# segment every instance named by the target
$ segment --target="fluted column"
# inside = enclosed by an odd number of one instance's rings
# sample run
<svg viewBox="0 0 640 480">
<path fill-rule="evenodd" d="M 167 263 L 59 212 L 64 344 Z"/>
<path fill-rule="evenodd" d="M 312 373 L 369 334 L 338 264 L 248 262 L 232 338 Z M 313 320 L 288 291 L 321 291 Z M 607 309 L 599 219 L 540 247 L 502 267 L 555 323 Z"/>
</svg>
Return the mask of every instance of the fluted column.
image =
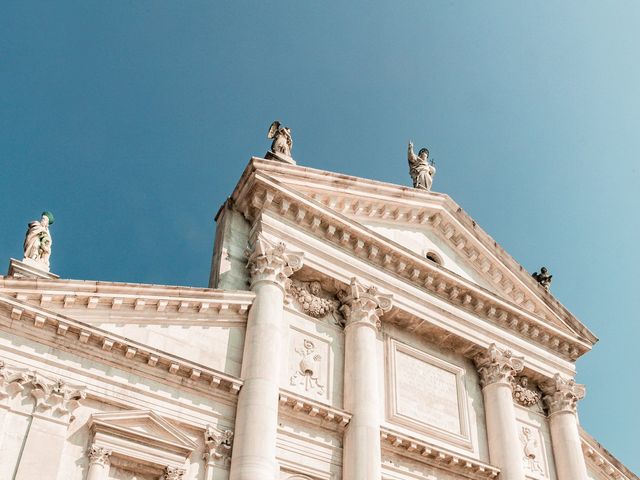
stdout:
<svg viewBox="0 0 640 480">
<path fill-rule="evenodd" d="M 110 462 L 111 450 L 94 445 L 92 445 L 88 451 L 87 454 L 89 458 L 89 466 L 86 480 L 106 480 L 108 476 Z"/>
<path fill-rule="evenodd" d="M 340 299 L 343 304 L 341 308 L 346 320 L 345 333 L 344 408 L 353 415 L 344 435 L 343 466 L 343 478 L 351 480 L 379 480 L 381 476 L 380 414 L 381 410 L 378 377 L 377 333 L 380 321 L 379 316 L 390 309 L 392 304 L 390 295 L 380 295 L 374 287 L 364 287 L 353 278 L 349 291 L 341 294 Z"/>
<path fill-rule="evenodd" d="M 576 384 L 573 379 L 564 379 L 557 373 L 552 381 L 540 386 L 545 394 L 544 400 L 548 408 L 550 432 L 558 480 L 587 480 L 587 471 L 584 456 L 582 451 L 576 413 L 577 402 L 585 396 L 585 385 Z"/>
<path fill-rule="evenodd" d="M 243 386 L 239 394 L 235 430 L 235 437 L 230 474 L 230 480 L 272 480 L 277 476 L 276 447 L 280 361 L 282 355 L 284 331 L 283 326 L 283 317 L 285 282 L 291 274 L 302 266 L 302 254 L 287 252 L 284 243 L 274 244 L 258 233 L 248 264 L 251 276 L 251 289 L 256 295 L 248 316 L 245 339 L 242 369 Z"/>
<path fill-rule="evenodd" d="M 516 416 L 512 398 L 512 386 L 511 381 L 516 373 L 522 370 L 524 366 L 523 359 L 512 356 L 511 351 L 498 349 L 495 344 L 491 344 L 487 350 L 478 355 L 474 359 L 480 375 L 484 401 L 490 459 L 492 464 L 500 468 L 502 480 L 524 480 L 525 476 L 516 421 Z"/>
</svg>

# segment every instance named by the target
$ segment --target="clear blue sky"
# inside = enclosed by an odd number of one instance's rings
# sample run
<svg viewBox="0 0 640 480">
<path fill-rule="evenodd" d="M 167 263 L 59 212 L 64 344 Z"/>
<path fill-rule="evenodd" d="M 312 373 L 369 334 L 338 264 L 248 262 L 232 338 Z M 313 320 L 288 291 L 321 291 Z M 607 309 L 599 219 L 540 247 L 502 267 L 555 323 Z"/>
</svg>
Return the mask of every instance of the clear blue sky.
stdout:
<svg viewBox="0 0 640 480">
<path fill-rule="evenodd" d="M 587 398 L 579 406 L 584 427 L 636 472 L 640 472 L 638 352 L 640 298 L 638 276 L 640 265 L 640 177 L 638 169 L 640 146 L 640 3 L 636 1 L 517 2 L 513 1 L 276 2 L 152 1 L 0 1 L 0 263 L 20 256 L 25 226 L 45 208 L 55 212 L 53 268 L 61 277 L 206 286 L 215 226 L 213 216 L 234 185 L 250 156 L 264 154 L 269 144 L 264 137 L 271 121 L 278 118 L 293 128 L 295 157 L 303 165 L 408 185 L 406 140 L 428 146 L 439 167 L 433 190 L 450 194 L 481 226 L 530 271 L 547 264 L 554 275 L 553 293 L 602 339 L 579 364 L 579 380 L 588 386 Z"/>
</svg>

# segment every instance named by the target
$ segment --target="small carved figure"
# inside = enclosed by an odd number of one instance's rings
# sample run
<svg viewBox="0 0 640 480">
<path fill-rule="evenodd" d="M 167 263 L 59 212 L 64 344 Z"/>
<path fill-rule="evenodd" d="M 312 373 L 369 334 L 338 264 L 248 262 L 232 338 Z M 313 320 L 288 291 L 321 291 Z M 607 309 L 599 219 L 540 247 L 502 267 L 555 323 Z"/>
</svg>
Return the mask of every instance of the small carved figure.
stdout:
<svg viewBox="0 0 640 480">
<path fill-rule="evenodd" d="M 537 280 L 537 281 L 545 290 L 549 291 L 552 280 L 552 275 L 549 274 L 546 267 L 541 267 L 540 272 L 541 273 L 535 272 L 532 274 L 533 278 Z"/>
<path fill-rule="evenodd" d="M 429 152 L 427 148 L 422 148 L 416 157 L 413 148 L 413 144 L 410 140 L 408 147 L 408 154 L 409 172 L 413 181 L 414 188 L 430 191 L 436 171 L 435 167 L 432 161 L 429 160 Z"/>
<path fill-rule="evenodd" d="M 23 261 L 30 263 L 34 263 L 41 268 L 49 270 L 51 250 L 52 240 L 48 227 L 54 223 L 54 216 L 50 211 L 43 212 L 40 220 L 29 223 L 28 229 L 26 233 L 23 247 L 24 249 L 24 256 Z"/>
<path fill-rule="evenodd" d="M 296 348 L 295 350 L 301 357 L 296 371 L 289 381 L 292 386 L 300 385 L 304 385 L 306 391 L 315 390 L 318 394 L 323 395 L 325 386 L 321 384 L 319 379 L 321 355 L 316 353 L 314 344 L 311 340 L 303 339 L 303 348 Z"/>
<path fill-rule="evenodd" d="M 513 398 L 521 405 L 527 407 L 533 406 L 539 402 L 541 396 L 537 391 L 529 386 L 529 380 L 527 376 L 521 376 L 513 380 Z"/>
<path fill-rule="evenodd" d="M 321 318 L 328 314 L 336 314 L 339 303 L 337 300 L 331 300 L 321 296 L 322 291 L 320 282 L 317 281 L 305 282 L 294 281 L 289 282 L 287 286 L 287 290 L 300 306 L 303 312 L 315 318 Z"/>
<path fill-rule="evenodd" d="M 524 464 L 526 469 L 535 474 L 544 474 L 544 471 L 538 459 L 538 442 L 535 438 L 533 433 L 529 427 L 522 427 L 521 436 L 521 441 L 523 446 L 524 460 Z"/>
<path fill-rule="evenodd" d="M 292 143 L 291 129 L 288 127 L 282 127 L 279 121 L 275 120 L 271 125 L 268 132 L 267 139 L 273 139 L 271 147 L 271 152 L 278 154 L 282 154 L 291 157 L 291 153 L 293 142 Z"/>
</svg>

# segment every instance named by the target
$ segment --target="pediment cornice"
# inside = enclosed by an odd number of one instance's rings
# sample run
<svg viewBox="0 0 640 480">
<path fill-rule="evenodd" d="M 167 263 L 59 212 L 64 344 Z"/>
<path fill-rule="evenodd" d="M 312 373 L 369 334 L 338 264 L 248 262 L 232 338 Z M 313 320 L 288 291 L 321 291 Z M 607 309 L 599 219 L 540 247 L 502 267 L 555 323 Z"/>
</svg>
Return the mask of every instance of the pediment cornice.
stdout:
<svg viewBox="0 0 640 480">
<path fill-rule="evenodd" d="M 0 325 L 19 334 L 26 334 L 38 341 L 63 345 L 68 350 L 83 356 L 95 358 L 99 361 L 110 363 L 128 370 L 133 369 L 163 381 L 177 383 L 183 387 L 188 386 L 206 392 L 237 396 L 242 384 L 241 380 L 218 371 L 189 361 L 177 356 L 151 347 L 48 309 L 31 304 L 4 294 L 0 294 Z"/>
<path fill-rule="evenodd" d="M 425 191 L 393 184 L 299 166 L 287 166 L 254 157 L 242 177 L 247 179 L 239 185 L 246 186 L 246 181 L 250 181 L 251 172 L 262 173 L 324 205 L 332 210 L 355 220 L 378 221 L 416 227 L 422 225 L 429 228 L 463 258 L 491 287 L 497 294 L 529 311 L 540 318 L 566 327 L 588 342 L 595 343 L 598 339 L 550 293 L 538 285 L 534 278 L 489 235 L 447 194 Z"/>
<path fill-rule="evenodd" d="M 470 281 L 421 257 L 359 223 L 258 170 L 254 169 L 249 176 L 244 176 L 232 198 L 236 208 L 253 222 L 262 212 L 269 211 L 290 223 L 347 251 L 351 254 L 365 260 L 458 307 L 471 311 L 475 315 L 544 347 L 563 358 L 574 360 L 591 348 L 592 343 L 563 325 L 555 325 L 527 310 L 522 306 L 500 297 Z"/>
</svg>

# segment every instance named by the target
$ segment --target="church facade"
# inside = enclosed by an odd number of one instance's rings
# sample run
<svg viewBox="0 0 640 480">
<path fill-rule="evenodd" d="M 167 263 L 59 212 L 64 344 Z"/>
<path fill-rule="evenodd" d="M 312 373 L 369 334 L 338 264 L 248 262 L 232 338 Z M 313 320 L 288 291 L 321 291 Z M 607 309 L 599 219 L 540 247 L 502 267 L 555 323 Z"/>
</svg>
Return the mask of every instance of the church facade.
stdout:
<svg viewBox="0 0 640 480">
<path fill-rule="evenodd" d="M 250 161 L 232 194 L 218 212 L 209 289 L 61 279 L 29 260 L 12 260 L 8 276 L 0 278 L 0 479 L 33 480 L 442 480 L 465 479 L 542 480 L 639 480 L 580 427 L 577 413 L 586 388 L 574 382 L 576 359 L 589 352 L 598 339 L 550 293 L 546 284 L 525 271 L 447 195 L 303 167 L 290 160 L 290 135 L 282 150 Z M 271 129 L 275 139 L 282 129 L 279 124 Z"/>
</svg>

